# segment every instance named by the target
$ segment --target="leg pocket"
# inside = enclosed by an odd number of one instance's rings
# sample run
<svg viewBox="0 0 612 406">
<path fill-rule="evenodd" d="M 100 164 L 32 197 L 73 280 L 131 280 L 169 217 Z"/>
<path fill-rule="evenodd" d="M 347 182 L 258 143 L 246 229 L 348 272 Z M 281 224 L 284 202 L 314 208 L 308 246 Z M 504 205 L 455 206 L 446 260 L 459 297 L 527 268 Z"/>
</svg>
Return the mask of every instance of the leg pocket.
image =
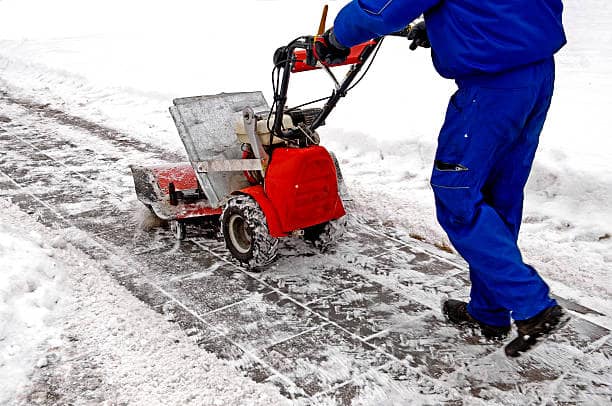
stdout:
<svg viewBox="0 0 612 406">
<path fill-rule="evenodd" d="M 464 224 L 472 221 L 483 199 L 481 190 L 485 184 L 494 165 L 514 143 L 531 108 L 531 89 L 492 89 L 477 87 L 465 87 L 459 89 L 450 100 L 445 121 L 439 137 L 431 183 L 436 199 L 440 223 Z"/>
<path fill-rule="evenodd" d="M 436 161 L 431 179 L 431 184 L 435 197 L 438 219 L 443 227 L 447 225 L 458 225 L 470 223 L 475 213 L 478 199 L 476 189 L 474 186 L 473 172 L 469 169 L 459 170 L 443 170 L 439 169 L 439 163 Z"/>
</svg>

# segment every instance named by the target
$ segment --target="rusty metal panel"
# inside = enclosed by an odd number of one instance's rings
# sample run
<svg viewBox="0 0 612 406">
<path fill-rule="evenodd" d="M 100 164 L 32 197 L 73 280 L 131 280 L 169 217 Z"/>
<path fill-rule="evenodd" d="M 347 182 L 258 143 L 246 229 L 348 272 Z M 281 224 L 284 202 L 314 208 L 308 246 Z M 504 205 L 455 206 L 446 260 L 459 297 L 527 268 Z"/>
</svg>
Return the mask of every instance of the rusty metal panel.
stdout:
<svg viewBox="0 0 612 406">
<path fill-rule="evenodd" d="M 206 173 L 197 171 L 197 164 L 202 162 L 216 160 L 232 160 L 241 158 L 241 145 L 235 133 L 236 120 L 242 120 L 242 110 L 246 107 L 250 107 L 256 111 L 265 111 L 270 109 L 262 92 L 244 92 L 242 93 L 223 93 L 216 95 L 191 97 L 175 99 L 170 111 L 180 136 L 197 176 L 203 191 L 206 195 L 212 207 L 218 207 L 224 203 L 224 199 L 233 191 L 247 187 L 248 183 L 241 172 L 210 172 Z"/>
<path fill-rule="evenodd" d="M 162 190 L 156 170 L 165 168 L 170 169 L 175 168 L 177 164 L 170 164 L 151 167 L 146 167 L 135 165 L 130 166 L 133 175 L 135 188 L 138 199 L 147 206 L 162 220 L 182 220 L 206 216 L 220 215 L 220 209 L 210 207 L 208 201 L 203 199 L 188 203 L 180 202 L 176 205 L 171 204 L 167 190 Z"/>
</svg>

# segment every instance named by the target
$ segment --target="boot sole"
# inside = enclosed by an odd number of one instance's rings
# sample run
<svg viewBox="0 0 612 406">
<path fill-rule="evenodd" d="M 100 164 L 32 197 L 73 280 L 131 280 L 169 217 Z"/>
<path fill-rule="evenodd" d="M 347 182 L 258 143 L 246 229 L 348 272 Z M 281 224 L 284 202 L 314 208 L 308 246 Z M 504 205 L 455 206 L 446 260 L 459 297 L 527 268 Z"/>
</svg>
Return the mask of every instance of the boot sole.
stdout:
<svg viewBox="0 0 612 406">
<path fill-rule="evenodd" d="M 519 336 L 506 345 L 504 351 L 507 357 L 514 358 L 521 356 L 524 353 L 534 348 L 539 344 L 566 326 L 571 320 L 571 316 L 566 312 L 555 325 L 550 327 L 545 331 L 534 336 L 529 336 L 526 340 L 523 336 Z"/>
</svg>

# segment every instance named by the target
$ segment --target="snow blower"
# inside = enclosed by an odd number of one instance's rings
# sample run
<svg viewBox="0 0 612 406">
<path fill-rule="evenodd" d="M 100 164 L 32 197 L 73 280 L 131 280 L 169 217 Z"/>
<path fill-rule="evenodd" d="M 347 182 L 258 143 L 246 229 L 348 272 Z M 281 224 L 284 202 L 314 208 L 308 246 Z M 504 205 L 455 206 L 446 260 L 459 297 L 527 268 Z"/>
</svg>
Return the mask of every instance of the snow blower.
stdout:
<svg viewBox="0 0 612 406">
<path fill-rule="evenodd" d="M 272 106 L 268 105 L 261 92 L 231 93 L 175 99 L 170 110 L 189 159 L 189 163 L 151 167 L 131 166 L 137 198 L 162 219 L 169 221 L 171 229 L 177 239 L 185 239 L 188 223 L 203 219 L 220 220 L 222 234 L 227 248 L 233 257 L 248 267 L 259 268 L 275 259 L 279 238 L 299 235 L 322 250 L 333 243 L 342 232 L 345 221 L 345 209 L 343 203 L 346 193 L 339 166 L 333 154 L 320 146 L 317 132 L 340 100 L 365 76 L 382 42 L 382 37 L 352 48 L 349 57 L 341 64 L 350 66 L 343 80 L 338 81 L 330 68 L 340 65 L 326 66 L 317 59 L 314 45 L 319 37 L 305 36 L 297 39 L 276 51 L 274 56 L 273 83 L 274 99 Z M 323 68 L 334 81 L 335 87 L 330 96 L 290 108 L 286 104 L 291 74 Z M 325 101 L 323 108 L 304 108 L 321 101 Z M 318 33 L 324 32 L 325 12 Z"/>
</svg>

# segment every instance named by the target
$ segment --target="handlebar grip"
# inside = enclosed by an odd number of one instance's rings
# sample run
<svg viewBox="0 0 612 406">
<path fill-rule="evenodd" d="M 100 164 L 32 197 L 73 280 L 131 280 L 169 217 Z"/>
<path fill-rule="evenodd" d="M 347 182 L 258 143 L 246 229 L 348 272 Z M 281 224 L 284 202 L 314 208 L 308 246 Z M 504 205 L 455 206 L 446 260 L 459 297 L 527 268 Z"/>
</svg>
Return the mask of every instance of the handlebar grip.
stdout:
<svg viewBox="0 0 612 406">
<path fill-rule="evenodd" d="M 319 62 L 312 64 L 308 63 L 312 57 L 307 50 L 302 49 L 298 49 L 293 52 L 296 58 L 296 62 L 292 70 L 293 73 L 322 69 L 323 65 Z M 361 56 L 368 47 L 374 46 L 378 43 L 374 40 L 372 40 L 352 47 L 349 55 L 345 61 L 341 64 L 329 66 L 332 67 L 357 64 L 362 62 Z"/>
</svg>

